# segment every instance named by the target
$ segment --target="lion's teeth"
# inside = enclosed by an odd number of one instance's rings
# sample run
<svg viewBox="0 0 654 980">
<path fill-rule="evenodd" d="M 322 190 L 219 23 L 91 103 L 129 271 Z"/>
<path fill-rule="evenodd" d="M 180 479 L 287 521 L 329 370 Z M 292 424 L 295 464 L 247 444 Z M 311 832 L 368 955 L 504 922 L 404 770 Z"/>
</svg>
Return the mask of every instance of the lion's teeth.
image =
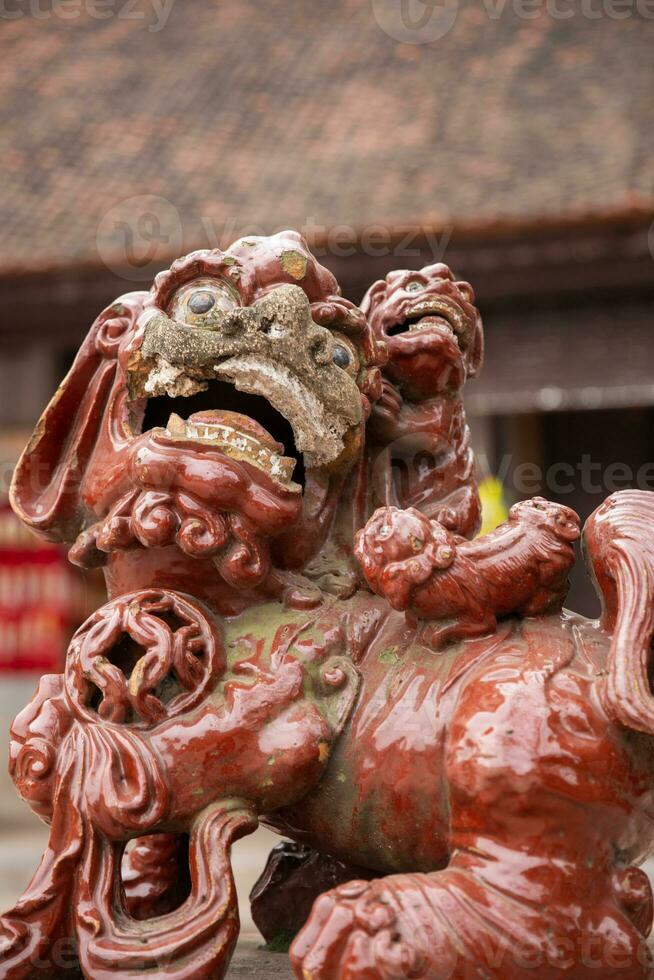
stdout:
<svg viewBox="0 0 654 980">
<path fill-rule="evenodd" d="M 283 456 L 263 445 L 254 437 L 221 423 L 201 423 L 189 420 L 183 420 L 173 412 L 169 418 L 165 432 L 170 439 L 185 439 L 207 443 L 218 447 L 234 458 L 246 460 L 281 481 L 287 483 L 291 481 L 296 459 Z"/>
<path fill-rule="evenodd" d="M 425 326 L 430 325 L 434 326 L 442 332 L 456 339 L 456 334 L 449 324 L 440 318 L 439 317 L 439 322 L 435 323 L 432 321 L 435 319 L 434 315 L 427 315 L 420 320 L 419 320 L 410 324 L 409 328 L 409 332 L 416 332 L 425 328 Z M 425 321 L 430 321 L 430 324 Z"/>
<path fill-rule="evenodd" d="M 184 436 L 186 432 L 186 422 L 178 415 L 174 413 L 171 413 L 167 425 L 166 430 L 169 435 L 173 435 Z"/>
</svg>

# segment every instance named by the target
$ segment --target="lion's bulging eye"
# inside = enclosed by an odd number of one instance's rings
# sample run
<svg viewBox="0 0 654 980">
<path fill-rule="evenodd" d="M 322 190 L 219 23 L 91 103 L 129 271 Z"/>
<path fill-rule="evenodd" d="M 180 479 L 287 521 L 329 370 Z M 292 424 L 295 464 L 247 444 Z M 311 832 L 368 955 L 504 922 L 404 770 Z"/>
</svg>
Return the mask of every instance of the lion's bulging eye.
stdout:
<svg viewBox="0 0 654 980">
<path fill-rule="evenodd" d="M 416 280 L 413 280 L 407 284 L 405 288 L 407 292 L 414 292 L 419 291 L 425 289 L 424 284 Z"/>
<path fill-rule="evenodd" d="M 196 280 L 181 287 L 174 296 L 170 308 L 170 315 L 176 320 L 187 325 L 210 329 L 219 328 L 222 316 L 240 305 L 240 298 L 232 285 L 222 279 L 207 279 Z"/>
<path fill-rule="evenodd" d="M 331 362 L 338 368 L 346 372 L 350 377 L 355 378 L 359 370 L 360 363 L 357 350 L 347 337 L 341 334 L 337 334 L 333 336 L 333 342 L 331 346 Z"/>
<path fill-rule="evenodd" d="M 209 311 L 215 304 L 215 299 L 213 295 L 207 291 L 203 290 L 199 290 L 192 294 L 188 301 L 188 307 L 193 314 L 203 314 Z"/>
<path fill-rule="evenodd" d="M 350 365 L 352 361 L 352 357 L 350 352 L 347 348 L 340 344 L 336 344 L 333 349 L 332 358 L 334 364 L 340 368 L 347 369 Z"/>
</svg>

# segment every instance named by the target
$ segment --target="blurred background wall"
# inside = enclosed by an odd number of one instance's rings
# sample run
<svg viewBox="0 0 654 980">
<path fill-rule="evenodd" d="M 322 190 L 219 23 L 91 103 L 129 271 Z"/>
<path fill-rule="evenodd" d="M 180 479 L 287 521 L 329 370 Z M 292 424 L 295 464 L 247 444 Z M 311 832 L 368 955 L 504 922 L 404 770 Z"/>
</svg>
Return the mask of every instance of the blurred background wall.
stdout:
<svg viewBox="0 0 654 980">
<path fill-rule="evenodd" d="M 0 661 L 8 671 L 45 669 L 60 657 L 68 631 L 100 598 L 98 582 L 71 578 L 60 553 L 39 549 L 15 528 L 5 504 L 12 464 L 94 317 L 117 294 L 148 287 L 155 272 L 191 249 L 226 245 L 236 237 L 293 227 L 302 231 L 353 301 L 389 269 L 443 261 L 474 285 L 487 328 L 487 366 L 466 393 L 481 475 L 498 477 L 496 489 L 508 502 L 540 492 L 575 507 L 584 519 L 609 491 L 631 485 L 653 489 L 654 347 L 652 342 L 654 283 L 654 1 L 644 0 L 229 0 L 4 0 L 0 14 L 0 310 L 0 491 Z M 596 604 L 583 574 L 575 574 L 570 605 L 592 615 Z M 36 635 L 47 641 L 35 657 Z"/>
</svg>

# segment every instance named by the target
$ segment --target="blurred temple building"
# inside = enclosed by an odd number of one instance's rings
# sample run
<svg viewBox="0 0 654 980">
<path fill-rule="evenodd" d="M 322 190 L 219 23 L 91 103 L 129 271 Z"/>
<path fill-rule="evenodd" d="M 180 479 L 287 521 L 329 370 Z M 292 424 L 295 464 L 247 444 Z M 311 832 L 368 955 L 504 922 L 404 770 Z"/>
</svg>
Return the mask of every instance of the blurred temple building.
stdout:
<svg viewBox="0 0 654 980">
<path fill-rule="evenodd" d="M 163 24 L 144 1 L 133 8 L 144 16 L 93 17 L 82 3 L 76 17 L 16 17 L 3 23 L 0 38 L 0 140 L 5 179 L 0 183 L 0 286 L 3 354 L 0 366 L 0 435 L 18 444 L 27 436 L 96 314 L 119 293 L 148 286 L 154 273 L 193 248 L 225 245 L 235 237 L 292 227 L 303 231 L 350 298 L 358 301 L 368 285 L 391 269 L 444 260 L 475 288 L 486 326 L 487 360 L 480 379 L 470 383 L 467 399 L 482 471 L 500 476 L 509 500 L 541 492 L 577 508 L 584 519 L 611 489 L 638 483 L 654 490 L 653 441 L 654 399 L 654 231 L 654 22 L 633 9 L 623 20 L 605 14 L 590 18 L 573 2 L 570 17 L 557 19 L 545 3 L 526 18 L 515 4 L 461 0 L 450 28 L 434 41 L 395 22 L 396 0 L 319 0 L 311 4 L 263 0 L 176 0 Z M 571 606 L 590 613 L 595 605 L 581 574 L 574 582 Z"/>
</svg>

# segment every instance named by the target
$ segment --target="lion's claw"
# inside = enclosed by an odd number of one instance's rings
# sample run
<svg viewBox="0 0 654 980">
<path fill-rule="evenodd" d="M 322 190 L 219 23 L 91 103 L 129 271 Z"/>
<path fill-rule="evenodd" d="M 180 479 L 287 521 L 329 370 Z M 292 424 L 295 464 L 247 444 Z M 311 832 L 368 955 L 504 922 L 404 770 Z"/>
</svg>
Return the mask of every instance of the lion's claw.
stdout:
<svg viewBox="0 0 654 980">
<path fill-rule="evenodd" d="M 406 915 L 401 898 L 402 887 L 408 876 L 396 876 L 369 882 L 349 882 L 318 898 L 308 922 L 291 947 L 291 959 L 296 976 L 305 980 L 406 980 L 428 976 L 429 963 L 425 953 L 414 945 L 412 938 L 415 928 L 411 914 Z"/>
</svg>

